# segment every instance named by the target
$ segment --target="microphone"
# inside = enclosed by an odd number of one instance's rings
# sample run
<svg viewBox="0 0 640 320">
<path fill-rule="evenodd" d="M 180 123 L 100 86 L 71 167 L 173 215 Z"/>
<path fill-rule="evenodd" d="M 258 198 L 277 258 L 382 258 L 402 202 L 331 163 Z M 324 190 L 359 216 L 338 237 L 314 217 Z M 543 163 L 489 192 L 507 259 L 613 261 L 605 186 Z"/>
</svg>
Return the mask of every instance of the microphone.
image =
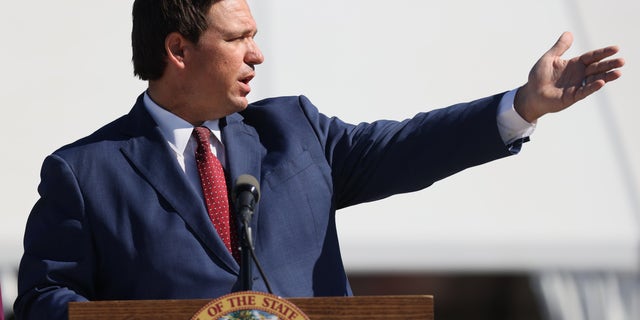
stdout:
<svg viewBox="0 0 640 320">
<path fill-rule="evenodd" d="M 263 279 L 266 287 L 269 293 L 273 292 L 264 272 L 255 254 L 250 223 L 256 205 L 260 198 L 260 191 L 259 184 L 256 178 L 247 174 L 243 174 L 236 179 L 234 188 L 232 191 L 232 198 L 236 212 L 241 219 L 242 224 L 241 241 L 241 254 L 242 252 L 240 271 L 240 283 L 243 291 L 248 291 L 252 290 L 253 282 L 252 268 L 249 259 L 253 260 Z"/>
<path fill-rule="evenodd" d="M 248 225 L 253 214 L 255 206 L 259 200 L 260 194 L 259 184 L 256 178 L 247 174 L 243 174 L 236 179 L 235 186 L 232 193 L 232 198 L 234 201 L 235 207 L 238 214 L 241 218 L 243 223 Z"/>
</svg>

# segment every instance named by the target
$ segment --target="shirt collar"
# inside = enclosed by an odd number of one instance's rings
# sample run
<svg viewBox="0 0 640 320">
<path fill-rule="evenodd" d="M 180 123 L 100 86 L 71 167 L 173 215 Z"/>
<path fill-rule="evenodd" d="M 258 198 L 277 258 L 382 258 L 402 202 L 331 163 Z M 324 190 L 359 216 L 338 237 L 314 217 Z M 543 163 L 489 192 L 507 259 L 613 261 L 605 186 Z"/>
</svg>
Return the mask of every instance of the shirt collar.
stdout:
<svg viewBox="0 0 640 320">
<path fill-rule="evenodd" d="M 193 125 L 176 115 L 161 107 L 150 98 L 146 91 L 143 98 L 144 104 L 153 119 L 158 125 L 164 137 L 175 150 L 178 154 L 183 154 L 187 146 L 192 135 Z M 210 129 L 218 140 L 221 144 L 221 134 L 219 126 L 219 119 L 207 121 L 201 125 Z"/>
</svg>

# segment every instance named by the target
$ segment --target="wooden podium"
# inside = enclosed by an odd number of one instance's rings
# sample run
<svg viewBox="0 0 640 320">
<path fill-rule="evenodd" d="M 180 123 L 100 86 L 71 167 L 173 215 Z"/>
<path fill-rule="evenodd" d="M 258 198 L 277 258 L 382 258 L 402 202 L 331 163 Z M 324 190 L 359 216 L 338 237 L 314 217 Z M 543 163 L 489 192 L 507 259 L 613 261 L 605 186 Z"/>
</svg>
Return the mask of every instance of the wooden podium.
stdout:
<svg viewBox="0 0 640 320">
<path fill-rule="evenodd" d="M 430 320 L 434 319 L 433 302 L 433 297 L 427 295 L 411 296 L 371 296 L 337 297 L 295 298 L 287 298 L 306 314 L 311 320 L 322 319 L 383 319 L 387 320 L 402 319 L 426 319 Z M 196 299 L 194 300 L 143 300 L 119 301 L 71 302 L 69 306 L 69 320 L 118 320 L 122 319 L 133 320 L 189 320 L 204 306 L 211 300 Z"/>
</svg>

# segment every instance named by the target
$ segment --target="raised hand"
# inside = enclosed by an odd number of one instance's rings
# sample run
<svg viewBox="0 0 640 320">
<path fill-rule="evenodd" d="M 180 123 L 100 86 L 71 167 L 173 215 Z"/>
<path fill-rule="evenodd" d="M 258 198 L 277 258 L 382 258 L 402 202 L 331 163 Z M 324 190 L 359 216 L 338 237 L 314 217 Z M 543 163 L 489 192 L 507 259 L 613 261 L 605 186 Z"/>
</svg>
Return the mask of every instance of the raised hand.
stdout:
<svg viewBox="0 0 640 320">
<path fill-rule="evenodd" d="M 617 69 L 623 66 L 625 62 L 622 58 L 605 59 L 615 54 L 620 50 L 617 46 L 610 46 L 590 51 L 569 60 L 564 60 L 560 57 L 569 49 L 573 41 L 573 35 L 569 32 L 564 32 L 551 49 L 540 58 L 530 71 L 527 84 L 519 88 L 515 98 L 514 105 L 517 112 L 527 121 L 533 122 L 544 114 L 561 111 L 604 87 L 606 83 L 618 79 L 621 75 L 621 71 Z"/>
</svg>

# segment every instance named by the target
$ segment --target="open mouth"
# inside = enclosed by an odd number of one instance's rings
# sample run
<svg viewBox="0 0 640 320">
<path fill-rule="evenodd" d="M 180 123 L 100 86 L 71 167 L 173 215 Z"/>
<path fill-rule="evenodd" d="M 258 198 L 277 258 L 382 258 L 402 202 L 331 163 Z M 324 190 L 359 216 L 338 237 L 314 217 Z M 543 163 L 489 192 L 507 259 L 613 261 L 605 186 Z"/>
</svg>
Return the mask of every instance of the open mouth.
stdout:
<svg viewBox="0 0 640 320">
<path fill-rule="evenodd" d="M 250 81 L 254 78 L 255 75 L 251 74 L 252 75 L 249 75 L 245 77 L 240 79 L 240 83 L 241 82 L 248 85 Z"/>
<path fill-rule="evenodd" d="M 253 79 L 255 75 L 253 74 L 249 74 L 249 75 L 239 79 L 238 81 L 241 83 L 241 90 L 243 95 L 246 95 L 250 93 L 251 92 L 251 88 L 249 84 L 249 82 Z"/>
</svg>

